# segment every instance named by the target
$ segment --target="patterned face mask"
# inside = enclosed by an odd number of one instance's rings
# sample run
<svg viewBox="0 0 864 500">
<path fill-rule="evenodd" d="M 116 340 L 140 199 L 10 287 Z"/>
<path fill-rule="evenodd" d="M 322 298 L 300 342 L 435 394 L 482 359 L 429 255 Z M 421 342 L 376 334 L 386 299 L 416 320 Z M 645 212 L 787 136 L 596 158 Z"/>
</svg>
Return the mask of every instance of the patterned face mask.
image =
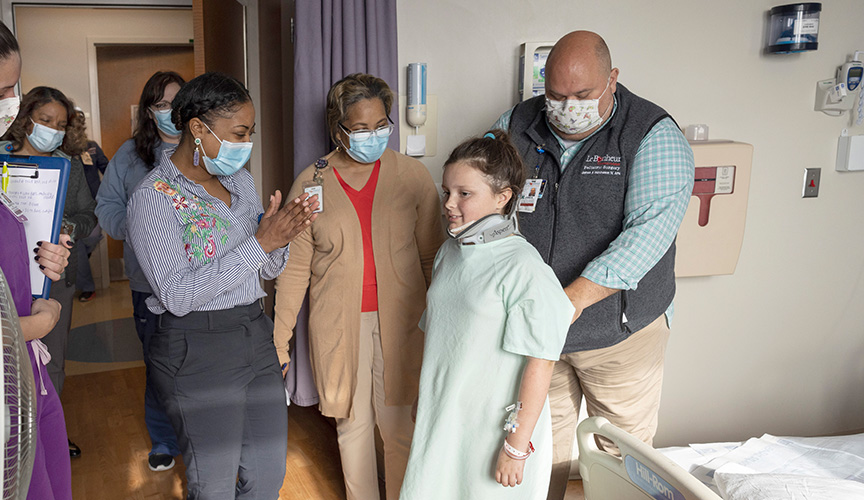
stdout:
<svg viewBox="0 0 864 500">
<path fill-rule="evenodd" d="M 556 101 L 546 98 L 546 114 L 548 122 L 565 134 L 570 135 L 581 134 L 599 125 L 602 121 L 602 116 L 599 110 L 599 103 L 609 86 L 611 79 L 610 75 L 605 89 L 599 98 L 582 100 L 570 99 L 562 101 Z"/>
<path fill-rule="evenodd" d="M 15 96 L 0 100 L 0 135 L 3 135 L 8 129 L 17 116 L 20 105 L 20 99 L 18 96 Z"/>
</svg>

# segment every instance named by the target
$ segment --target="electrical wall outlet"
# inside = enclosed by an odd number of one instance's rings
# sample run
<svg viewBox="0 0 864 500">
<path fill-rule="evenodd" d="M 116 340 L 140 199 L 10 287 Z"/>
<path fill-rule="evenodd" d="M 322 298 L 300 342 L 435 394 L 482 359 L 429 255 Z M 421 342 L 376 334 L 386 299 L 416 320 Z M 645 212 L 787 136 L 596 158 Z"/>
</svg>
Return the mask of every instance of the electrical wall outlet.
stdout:
<svg viewBox="0 0 864 500">
<path fill-rule="evenodd" d="M 818 197 L 821 172 L 821 168 L 805 168 L 804 183 L 802 197 L 805 198 Z"/>
</svg>

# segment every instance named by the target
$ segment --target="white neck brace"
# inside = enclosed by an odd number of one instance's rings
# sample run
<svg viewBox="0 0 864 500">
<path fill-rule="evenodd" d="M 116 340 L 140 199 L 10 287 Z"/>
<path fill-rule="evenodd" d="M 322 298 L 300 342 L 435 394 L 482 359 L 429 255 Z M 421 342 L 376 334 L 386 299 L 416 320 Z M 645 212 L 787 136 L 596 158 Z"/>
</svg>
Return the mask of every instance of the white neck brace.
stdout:
<svg viewBox="0 0 864 500">
<path fill-rule="evenodd" d="M 509 217 L 498 214 L 490 214 L 478 220 L 455 229 L 455 232 L 448 229 L 448 234 L 462 245 L 472 245 L 492 242 L 509 236 L 515 234 L 519 234 L 517 221 L 515 217 Z"/>
</svg>

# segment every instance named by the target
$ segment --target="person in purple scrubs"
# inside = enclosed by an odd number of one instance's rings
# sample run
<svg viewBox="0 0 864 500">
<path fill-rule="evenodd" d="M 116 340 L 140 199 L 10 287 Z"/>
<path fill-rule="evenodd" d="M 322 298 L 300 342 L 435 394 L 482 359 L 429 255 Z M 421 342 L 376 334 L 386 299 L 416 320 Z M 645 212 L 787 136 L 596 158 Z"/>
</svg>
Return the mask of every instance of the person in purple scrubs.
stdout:
<svg viewBox="0 0 864 500">
<path fill-rule="evenodd" d="M 61 236 L 61 246 L 42 241 L 32 251 L 28 249 L 23 225 L 4 204 L 0 207 L 0 267 L 9 285 L 20 321 L 37 385 L 36 445 L 34 467 L 27 495 L 27 500 L 71 500 L 71 472 L 63 410 L 58 396 L 48 376 L 45 365 L 50 357 L 47 350 L 39 339 L 49 333 L 59 319 L 61 306 L 55 299 L 32 299 L 29 273 L 30 259 L 35 259 L 43 273 L 54 281 L 58 280 L 68 263 L 70 243 L 68 236 Z M 16 40 L 5 24 L 0 23 L 0 135 L 5 132 L 18 113 L 19 98 L 14 93 L 14 88 L 20 76 L 21 66 L 20 50 Z"/>
</svg>

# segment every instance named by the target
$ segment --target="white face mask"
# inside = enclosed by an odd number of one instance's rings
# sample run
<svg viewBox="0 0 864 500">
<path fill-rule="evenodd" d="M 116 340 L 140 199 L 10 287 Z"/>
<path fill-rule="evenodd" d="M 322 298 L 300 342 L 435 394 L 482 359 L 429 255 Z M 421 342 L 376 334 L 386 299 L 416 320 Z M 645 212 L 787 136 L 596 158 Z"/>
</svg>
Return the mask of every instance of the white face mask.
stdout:
<svg viewBox="0 0 864 500">
<path fill-rule="evenodd" d="M 0 136 L 3 136 L 17 116 L 20 106 L 20 96 L 14 96 L 0 100 Z"/>
<path fill-rule="evenodd" d="M 561 132 L 568 135 L 580 134 L 592 129 L 601 123 L 603 118 L 599 110 L 599 103 L 608 88 L 611 81 L 611 77 L 607 81 L 606 87 L 599 98 L 582 100 L 570 99 L 563 101 L 556 101 L 546 98 L 546 114 L 548 122 Z"/>
</svg>

